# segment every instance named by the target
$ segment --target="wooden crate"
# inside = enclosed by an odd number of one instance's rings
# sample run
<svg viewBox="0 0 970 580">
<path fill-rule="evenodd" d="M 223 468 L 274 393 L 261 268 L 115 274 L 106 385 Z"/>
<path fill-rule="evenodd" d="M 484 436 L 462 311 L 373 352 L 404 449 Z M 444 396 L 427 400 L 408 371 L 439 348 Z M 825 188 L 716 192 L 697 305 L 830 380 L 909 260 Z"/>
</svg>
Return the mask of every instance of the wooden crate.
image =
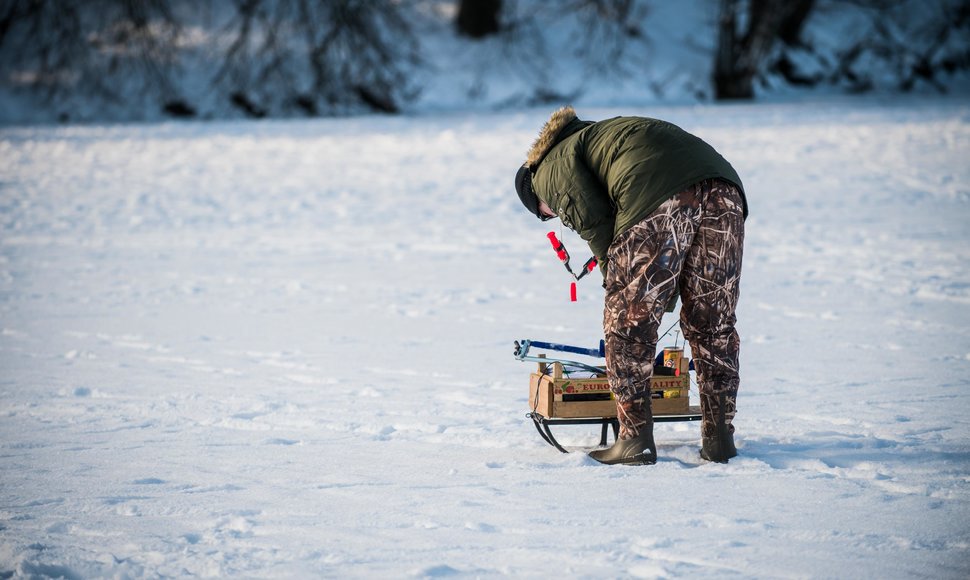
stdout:
<svg viewBox="0 0 970 580">
<path fill-rule="evenodd" d="M 539 372 L 531 374 L 529 405 L 533 411 L 547 418 L 586 418 L 591 417 L 610 418 L 617 417 L 616 405 L 605 376 L 590 378 L 572 378 L 564 377 L 561 363 L 552 363 L 552 374 L 546 374 L 547 363 L 540 363 Z M 654 376 L 651 383 L 651 403 L 653 416 L 689 414 L 689 376 L 685 368 L 679 376 Z"/>
</svg>

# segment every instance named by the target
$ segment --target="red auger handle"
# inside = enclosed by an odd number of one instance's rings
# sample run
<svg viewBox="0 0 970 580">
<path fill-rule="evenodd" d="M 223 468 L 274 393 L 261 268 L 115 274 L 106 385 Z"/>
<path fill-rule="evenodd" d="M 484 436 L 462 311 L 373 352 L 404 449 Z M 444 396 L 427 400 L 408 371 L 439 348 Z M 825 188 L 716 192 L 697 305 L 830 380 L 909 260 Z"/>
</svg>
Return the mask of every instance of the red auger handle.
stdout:
<svg viewBox="0 0 970 580">
<path fill-rule="evenodd" d="M 595 257 L 588 260 L 588 261 L 586 265 L 586 270 L 587 272 L 591 272 L 597 265 L 597 261 Z"/>
<path fill-rule="evenodd" d="M 569 256 L 564 246 L 561 241 L 559 241 L 554 232 L 549 232 L 547 235 L 553 247 L 556 252 L 559 259 L 564 262 L 568 262 Z"/>
</svg>

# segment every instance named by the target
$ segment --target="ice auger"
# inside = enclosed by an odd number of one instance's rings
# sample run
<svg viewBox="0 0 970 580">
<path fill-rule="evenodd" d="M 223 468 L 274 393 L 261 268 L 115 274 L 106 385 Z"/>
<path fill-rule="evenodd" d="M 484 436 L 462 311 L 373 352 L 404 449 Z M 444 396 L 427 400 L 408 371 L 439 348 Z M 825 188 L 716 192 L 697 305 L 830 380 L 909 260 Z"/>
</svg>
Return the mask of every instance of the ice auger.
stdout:
<svg viewBox="0 0 970 580">
<path fill-rule="evenodd" d="M 526 339 L 519 341 L 514 341 L 514 355 L 516 359 L 522 361 L 552 364 L 556 362 L 561 363 L 564 367 L 591 372 L 597 374 L 605 374 L 605 367 L 590 365 L 586 363 L 554 357 L 539 356 L 529 356 L 529 350 L 533 347 L 541 349 L 578 354 L 592 357 L 605 358 L 605 342 L 601 339 L 598 348 L 587 348 Z"/>
</svg>

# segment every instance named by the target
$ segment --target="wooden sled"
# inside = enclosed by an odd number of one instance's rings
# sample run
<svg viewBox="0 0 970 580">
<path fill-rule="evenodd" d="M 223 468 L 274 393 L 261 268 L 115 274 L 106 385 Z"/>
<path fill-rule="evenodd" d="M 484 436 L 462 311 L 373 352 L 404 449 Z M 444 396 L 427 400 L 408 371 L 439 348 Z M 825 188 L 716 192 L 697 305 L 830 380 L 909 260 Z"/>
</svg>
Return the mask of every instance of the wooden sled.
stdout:
<svg viewBox="0 0 970 580">
<path fill-rule="evenodd" d="M 608 431 L 612 428 L 614 442 L 618 436 L 619 426 L 617 418 L 615 400 L 611 391 L 604 371 L 588 377 L 575 378 L 566 374 L 562 362 L 538 362 L 537 372 L 531 374 L 529 404 L 532 411 L 527 414 L 544 440 L 563 453 L 569 453 L 557 440 L 550 427 L 574 425 L 601 425 L 600 447 L 608 444 Z M 675 369 L 676 375 L 655 374 L 651 381 L 651 406 L 654 423 L 668 422 L 695 421 L 701 418 L 700 407 L 689 405 L 689 361 L 681 358 L 679 368 Z"/>
</svg>

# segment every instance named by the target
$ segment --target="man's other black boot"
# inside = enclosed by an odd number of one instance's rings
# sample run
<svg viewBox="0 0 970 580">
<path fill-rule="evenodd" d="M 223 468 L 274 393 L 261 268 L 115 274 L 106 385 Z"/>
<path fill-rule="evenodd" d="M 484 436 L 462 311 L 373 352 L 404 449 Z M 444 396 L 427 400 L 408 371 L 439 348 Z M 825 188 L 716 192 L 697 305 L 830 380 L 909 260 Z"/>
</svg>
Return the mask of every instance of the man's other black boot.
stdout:
<svg viewBox="0 0 970 580">
<path fill-rule="evenodd" d="M 701 457 L 706 460 L 719 463 L 728 463 L 729 459 L 737 456 L 737 451 L 734 443 L 733 430 L 727 423 L 725 418 L 726 394 L 722 393 L 718 395 L 718 409 L 714 435 L 709 437 L 702 437 Z"/>
</svg>

